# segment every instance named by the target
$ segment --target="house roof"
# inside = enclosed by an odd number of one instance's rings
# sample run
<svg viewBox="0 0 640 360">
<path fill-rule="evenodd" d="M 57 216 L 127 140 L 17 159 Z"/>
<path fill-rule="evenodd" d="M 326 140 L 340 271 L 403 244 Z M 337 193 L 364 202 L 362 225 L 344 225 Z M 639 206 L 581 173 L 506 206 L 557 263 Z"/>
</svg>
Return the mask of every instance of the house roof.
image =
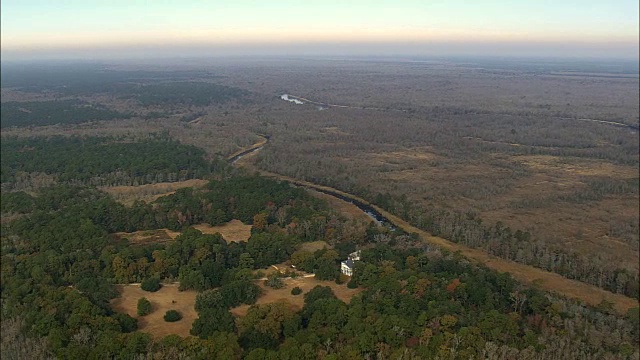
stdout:
<svg viewBox="0 0 640 360">
<path fill-rule="evenodd" d="M 342 261 L 342 265 L 343 264 L 350 268 L 353 268 L 353 264 L 354 264 L 353 260 L 350 258 L 344 261 Z"/>
</svg>

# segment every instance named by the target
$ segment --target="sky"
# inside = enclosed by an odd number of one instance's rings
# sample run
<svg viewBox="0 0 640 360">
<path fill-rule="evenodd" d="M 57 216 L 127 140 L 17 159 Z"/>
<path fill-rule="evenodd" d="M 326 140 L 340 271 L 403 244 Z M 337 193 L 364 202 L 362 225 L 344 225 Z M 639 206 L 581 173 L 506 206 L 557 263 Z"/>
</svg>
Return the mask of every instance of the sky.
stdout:
<svg viewBox="0 0 640 360">
<path fill-rule="evenodd" d="M 0 4 L 2 58 L 12 58 L 117 56 L 243 55 L 467 55 L 593 57 L 638 58 L 639 25 L 637 0 L 554 0 L 468 0 L 368 1 L 300 0 L 249 1 L 245 0 L 209 1 L 179 0 L 101 0 L 2 0 Z"/>
</svg>

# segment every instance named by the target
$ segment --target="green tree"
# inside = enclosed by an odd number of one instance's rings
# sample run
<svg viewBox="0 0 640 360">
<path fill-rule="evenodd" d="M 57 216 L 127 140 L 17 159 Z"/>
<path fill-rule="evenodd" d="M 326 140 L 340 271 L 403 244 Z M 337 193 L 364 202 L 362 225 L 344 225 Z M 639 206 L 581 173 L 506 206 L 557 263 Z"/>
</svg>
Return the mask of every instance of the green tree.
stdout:
<svg viewBox="0 0 640 360">
<path fill-rule="evenodd" d="M 297 287 L 295 287 L 291 290 L 291 294 L 294 295 L 298 295 L 302 293 L 304 291 L 301 288 L 296 286 Z"/>
<path fill-rule="evenodd" d="M 151 277 L 153 278 L 148 278 L 142 281 L 141 285 L 141 289 L 150 292 L 154 292 L 158 291 L 161 287 L 160 279 L 159 278 Z"/>
<path fill-rule="evenodd" d="M 182 319 L 182 315 L 177 311 L 172 309 L 173 310 L 168 310 L 163 317 L 166 322 L 174 322 L 178 321 Z"/>
<path fill-rule="evenodd" d="M 235 322 L 232 314 L 227 309 L 217 307 L 219 308 L 210 308 L 198 313 L 199 317 L 193 322 L 190 334 L 205 339 L 217 332 L 235 332 Z"/>
<path fill-rule="evenodd" d="M 143 297 L 138 300 L 137 307 L 137 314 L 140 316 L 144 316 L 150 314 L 152 311 L 152 305 L 150 301 L 144 297 Z"/>
<path fill-rule="evenodd" d="M 285 287 L 284 283 L 277 273 L 273 273 L 268 276 L 268 278 L 264 282 L 265 285 L 275 289 L 280 289 Z"/>
</svg>

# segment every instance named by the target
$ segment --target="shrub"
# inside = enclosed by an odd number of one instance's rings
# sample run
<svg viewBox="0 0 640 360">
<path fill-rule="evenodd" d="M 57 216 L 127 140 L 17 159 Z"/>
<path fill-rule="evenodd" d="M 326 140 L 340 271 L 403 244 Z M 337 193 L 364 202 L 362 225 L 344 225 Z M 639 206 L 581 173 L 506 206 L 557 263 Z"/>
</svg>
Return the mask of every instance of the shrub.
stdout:
<svg viewBox="0 0 640 360">
<path fill-rule="evenodd" d="M 341 273 L 339 273 L 336 277 L 335 282 L 336 284 L 341 285 L 345 283 L 349 278 L 348 276 Z"/>
<path fill-rule="evenodd" d="M 353 289 L 358 288 L 358 285 L 356 281 L 352 280 L 347 283 L 347 288 Z"/>
<path fill-rule="evenodd" d="M 142 281 L 141 286 L 142 289 L 149 292 L 153 292 L 157 291 L 161 288 L 160 279 L 156 278 L 149 278 Z"/>
<path fill-rule="evenodd" d="M 138 329 L 137 319 L 134 318 L 127 314 L 121 313 L 116 313 L 115 315 L 114 313 L 114 318 L 119 324 L 123 333 L 129 333 L 134 331 Z"/>
<path fill-rule="evenodd" d="M 269 275 L 268 279 L 264 282 L 265 285 L 275 289 L 280 289 L 284 287 L 285 286 L 283 282 L 280 277 L 276 273 Z"/>
<path fill-rule="evenodd" d="M 167 322 L 174 322 L 179 320 L 182 319 L 182 316 L 178 311 L 174 310 L 169 310 L 165 313 L 164 318 L 164 320 Z"/>
<path fill-rule="evenodd" d="M 143 297 L 138 300 L 137 307 L 137 314 L 140 316 L 144 316 L 150 314 L 152 311 L 152 306 L 149 300 Z"/>
<path fill-rule="evenodd" d="M 296 286 L 297 287 L 295 287 L 291 290 L 291 294 L 294 295 L 298 295 L 302 293 L 302 289 L 301 288 Z"/>
</svg>

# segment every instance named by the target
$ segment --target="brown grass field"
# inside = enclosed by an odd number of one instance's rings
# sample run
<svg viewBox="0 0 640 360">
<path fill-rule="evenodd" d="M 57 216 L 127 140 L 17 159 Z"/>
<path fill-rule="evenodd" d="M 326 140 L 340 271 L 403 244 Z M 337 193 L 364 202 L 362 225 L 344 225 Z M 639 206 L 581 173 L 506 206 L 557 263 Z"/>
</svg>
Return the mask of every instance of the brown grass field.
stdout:
<svg viewBox="0 0 640 360">
<path fill-rule="evenodd" d="M 128 206 L 132 205 L 137 199 L 148 203 L 154 201 L 160 197 L 172 194 L 177 190 L 181 188 L 191 187 L 198 188 L 203 186 L 209 182 L 207 180 L 197 179 L 191 179 L 189 180 L 174 182 L 167 182 L 134 186 L 124 186 L 100 187 L 100 190 L 108 193 L 121 203 Z"/>
<path fill-rule="evenodd" d="M 195 225 L 192 227 L 198 230 L 205 234 L 211 234 L 220 233 L 227 242 L 234 242 L 247 241 L 251 235 L 251 231 L 252 225 L 247 225 L 243 223 L 239 220 L 234 219 L 223 225 L 215 226 L 211 226 L 207 224 L 201 224 Z"/>
<path fill-rule="evenodd" d="M 119 238 L 124 238 L 128 239 L 132 243 L 138 245 L 144 245 L 156 243 L 162 243 L 172 241 L 181 233 L 173 231 L 166 229 L 158 229 L 156 230 L 142 230 L 134 232 L 129 233 L 123 232 L 115 233 L 114 235 Z"/>
<path fill-rule="evenodd" d="M 247 241 L 251 234 L 252 225 L 245 225 L 239 220 L 235 219 L 223 225 L 217 226 L 211 226 L 207 224 L 202 224 L 194 225 L 193 227 L 205 234 L 211 234 L 220 233 L 227 242 L 232 242 Z M 181 233 L 164 228 L 165 229 L 147 230 L 142 230 L 129 233 L 124 232 L 114 233 L 119 238 L 127 238 L 131 243 L 141 245 L 156 243 L 162 243 L 172 241 Z"/>
<path fill-rule="evenodd" d="M 133 317 L 138 319 L 138 326 L 140 331 L 151 334 L 154 338 L 158 339 L 168 335 L 175 334 L 184 337 L 188 336 L 193 322 L 198 317 L 194 307 L 196 296 L 196 291 L 178 291 L 178 284 L 164 284 L 162 288 L 156 292 L 147 292 L 141 289 L 140 285 L 134 284 L 129 285 L 119 285 L 120 296 L 112 301 L 111 305 L 114 310 L 126 313 Z M 137 302 L 141 297 L 146 297 L 151 303 L 153 307 L 153 312 L 148 315 L 140 317 L 137 314 Z M 182 314 L 182 319 L 176 322 L 170 323 L 164 321 L 163 317 L 165 312 L 172 309 L 176 310 Z"/>
<path fill-rule="evenodd" d="M 372 170 L 371 176 L 377 176 L 381 183 L 392 183 L 404 189 L 408 197 L 425 208 L 437 204 L 443 208 L 473 210 L 487 223 L 501 222 L 513 229 L 525 230 L 556 245 L 583 255 L 599 254 L 607 262 L 620 264 L 623 268 L 638 269 L 638 250 L 631 245 L 632 241 L 611 233 L 611 227 L 615 228 L 617 223 L 634 223 L 640 215 L 638 195 L 607 195 L 604 200 L 577 203 L 557 200 L 561 196 L 567 196 L 587 188 L 586 182 L 593 178 L 604 178 L 622 180 L 638 177 L 638 169 L 632 166 L 614 164 L 605 160 L 599 160 L 543 155 L 522 155 L 518 156 L 494 155 L 494 161 L 528 169 L 530 175 L 516 178 L 507 170 L 486 162 L 445 165 L 448 160 L 433 154 L 427 149 L 408 149 L 403 152 L 398 152 L 362 155 L 355 157 L 360 164 Z M 418 156 L 432 159 L 442 165 L 435 166 L 428 161 L 417 161 Z M 627 230 L 625 238 L 633 236 Z"/>
<path fill-rule="evenodd" d="M 309 252 L 314 252 L 318 250 L 321 250 L 325 248 L 331 249 L 333 247 L 324 241 L 315 241 L 313 242 L 306 242 L 301 244 L 298 248 L 299 250 L 303 250 Z"/>
<path fill-rule="evenodd" d="M 264 292 L 262 296 L 257 300 L 256 304 L 265 304 L 279 302 L 284 302 L 290 305 L 291 309 L 297 311 L 303 308 L 304 302 L 304 295 L 316 286 L 329 286 L 340 300 L 348 304 L 353 296 L 364 290 L 360 288 L 356 289 L 348 289 L 345 284 L 339 285 L 332 281 L 321 281 L 311 277 L 304 278 L 300 277 L 295 279 L 290 278 L 282 279 L 286 286 L 281 289 L 275 289 L 265 286 L 262 280 L 257 280 L 256 284 L 260 286 Z M 245 316 L 251 305 L 242 305 L 230 310 L 235 316 Z M 298 295 L 292 295 L 290 290 L 297 286 L 303 290 L 303 293 Z"/>
</svg>

